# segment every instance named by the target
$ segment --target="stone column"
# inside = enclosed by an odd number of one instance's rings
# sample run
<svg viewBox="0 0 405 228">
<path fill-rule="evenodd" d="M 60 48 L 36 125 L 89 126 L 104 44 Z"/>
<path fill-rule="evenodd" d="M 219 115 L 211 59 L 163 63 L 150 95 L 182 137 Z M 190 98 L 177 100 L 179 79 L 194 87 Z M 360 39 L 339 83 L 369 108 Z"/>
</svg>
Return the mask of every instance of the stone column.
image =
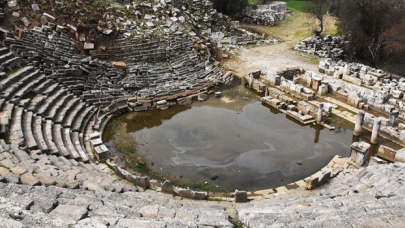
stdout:
<svg viewBox="0 0 405 228">
<path fill-rule="evenodd" d="M 366 113 L 362 110 L 359 110 L 355 124 L 355 126 L 353 134 L 356 136 L 360 136 L 361 134 L 362 126 L 365 114 Z"/>
<path fill-rule="evenodd" d="M 395 110 L 391 112 L 390 115 L 390 122 L 391 126 L 396 127 L 398 123 L 397 120 L 399 116 L 399 111 L 397 110 Z"/>
<path fill-rule="evenodd" d="M 254 79 L 252 74 L 249 74 L 249 88 L 252 89 L 253 85 L 253 83 Z"/>
<path fill-rule="evenodd" d="M 320 87 L 319 85 L 318 94 L 320 96 L 325 96 L 327 92 L 327 87 L 325 85 L 321 85 Z"/>
<path fill-rule="evenodd" d="M 317 122 L 320 123 L 322 122 L 322 116 L 324 105 L 323 103 L 319 103 L 319 107 L 317 117 Z"/>
<path fill-rule="evenodd" d="M 378 136 L 381 125 L 381 118 L 377 118 L 377 116 L 374 120 L 372 131 L 371 140 L 371 144 L 377 144 L 378 140 Z"/>
<path fill-rule="evenodd" d="M 343 74 L 347 76 L 351 74 L 351 68 L 349 64 L 346 64 L 344 67 L 343 73 L 345 73 Z"/>
<path fill-rule="evenodd" d="M 276 86 L 280 86 L 281 84 L 281 77 L 278 75 L 276 75 L 274 79 L 274 85 Z"/>
<path fill-rule="evenodd" d="M 269 88 L 266 88 L 265 91 L 265 97 L 269 96 Z"/>
</svg>

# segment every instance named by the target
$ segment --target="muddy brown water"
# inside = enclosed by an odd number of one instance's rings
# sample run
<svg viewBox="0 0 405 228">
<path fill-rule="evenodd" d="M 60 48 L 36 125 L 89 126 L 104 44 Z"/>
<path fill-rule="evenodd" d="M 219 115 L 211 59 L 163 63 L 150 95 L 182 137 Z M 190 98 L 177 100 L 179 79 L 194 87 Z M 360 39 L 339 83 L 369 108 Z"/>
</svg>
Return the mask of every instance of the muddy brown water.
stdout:
<svg viewBox="0 0 405 228">
<path fill-rule="evenodd" d="M 365 132 L 364 137 L 360 138 L 354 138 L 351 130 L 337 125 L 335 130 L 331 131 L 318 125 L 303 126 L 274 109 L 259 102 L 253 102 L 244 106 L 241 112 L 236 111 L 215 105 L 212 101 L 191 106 L 177 106 L 164 111 L 155 110 L 138 113 L 128 113 L 120 124 L 125 124 L 126 133 L 134 137 L 137 143 L 137 152 L 146 155 L 148 161 L 153 163 L 152 169 L 168 177 L 179 177 L 194 181 L 206 181 L 214 185 L 218 185 L 232 191 L 233 189 L 254 190 L 267 189 L 285 185 L 307 177 L 315 173 L 328 164 L 335 155 L 349 156 L 351 142 L 362 140 L 369 141 L 369 133 Z M 112 142 L 120 135 L 110 135 L 106 132 L 105 140 Z M 114 124 L 114 119 L 109 125 Z"/>
</svg>

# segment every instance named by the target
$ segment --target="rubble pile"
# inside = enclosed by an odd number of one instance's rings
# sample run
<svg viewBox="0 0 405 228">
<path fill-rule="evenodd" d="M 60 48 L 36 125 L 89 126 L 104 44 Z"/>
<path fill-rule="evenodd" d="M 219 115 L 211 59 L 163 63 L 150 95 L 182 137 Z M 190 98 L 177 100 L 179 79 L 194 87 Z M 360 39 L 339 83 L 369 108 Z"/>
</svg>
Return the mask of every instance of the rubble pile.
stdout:
<svg viewBox="0 0 405 228">
<path fill-rule="evenodd" d="M 345 58 L 344 48 L 344 44 L 346 43 L 345 37 L 341 36 L 335 37 L 331 35 L 328 35 L 323 38 L 321 37 L 310 37 L 303 40 L 299 42 L 295 45 L 293 49 L 298 51 L 323 58 L 330 58 L 335 61 L 341 60 Z"/>
<path fill-rule="evenodd" d="M 285 19 L 287 12 L 287 4 L 284 2 L 274 2 L 274 3 L 263 5 L 250 5 L 240 13 L 236 14 L 235 18 L 239 20 L 247 23 L 254 24 L 269 26 L 274 26 L 276 23 Z"/>
<path fill-rule="evenodd" d="M 330 59 L 321 61 L 318 67 L 320 72 L 332 75 L 337 82 L 341 81 L 346 82 L 344 85 L 336 83 L 336 86 L 332 86 L 332 90 L 338 92 L 348 98 L 348 103 L 356 107 L 363 108 L 371 108 L 386 113 L 390 113 L 395 110 L 401 111 L 401 116 L 403 116 L 404 106 L 405 79 L 399 77 L 386 72 L 380 69 L 376 69 L 359 63 L 346 63 L 342 61 L 335 62 Z"/>
</svg>

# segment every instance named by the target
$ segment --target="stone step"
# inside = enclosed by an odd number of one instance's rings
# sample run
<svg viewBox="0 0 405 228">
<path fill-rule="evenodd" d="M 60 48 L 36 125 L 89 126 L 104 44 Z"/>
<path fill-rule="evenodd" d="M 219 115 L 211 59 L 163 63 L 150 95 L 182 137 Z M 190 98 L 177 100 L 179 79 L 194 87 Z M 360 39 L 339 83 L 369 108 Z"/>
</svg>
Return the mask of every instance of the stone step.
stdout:
<svg viewBox="0 0 405 228">
<path fill-rule="evenodd" d="M 10 135 L 10 142 L 14 144 L 21 145 L 24 143 L 23 125 L 22 120 L 23 122 L 23 117 L 24 109 L 20 107 L 15 107 L 13 113 L 12 120 L 11 118 Z"/>
<path fill-rule="evenodd" d="M 35 139 L 32 128 L 33 114 L 32 112 L 26 112 L 23 118 L 23 131 L 26 144 L 29 150 L 34 150 L 38 148 L 38 145 Z"/>
<path fill-rule="evenodd" d="M 64 140 L 62 134 L 62 126 L 59 124 L 52 124 L 52 130 L 53 140 L 58 150 L 58 154 L 59 156 L 70 157 L 71 155 L 65 146 Z"/>
<path fill-rule="evenodd" d="M 61 131 L 62 131 L 63 143 L 65 147 L 68 151 L 70 155 L 70 158 L 77 160 L 81 159 L 81 158 L 78 152 L 77 152 L 73 142 L 71 138 L 70 129 L 71 128 L 62 128 Z"/>
<path fill-rule="evenodd" d="M 44 100 L 40 107 L 37 109 L 36 114 L 37 115 L 44 117 L 48 111 L 61 97 L 65 96 L 67 92 L 64 90 L 60 89 L 52 95 L 47 97 L 46 100 Z"/>
<path fill-rule="evenodd" d="M 42 128 L 42 117 L 40 116 L 34 116 L 33 123 L 33 133 L 34 137 L 39 149 L 43 152 L 46 153 L 50 150 L 49 149 L 44 138 L 44 134 Z"/>
<path fill-rule="evenodd" d="M 76 106 L 79 102 L 79 100 L 78 98 L 74 98 L 70 100 L 56 113 L 56 114 L 53 120 L 53 122 L 58 124 L 62 124 L 63 120 L 64 120 L 65 116 L 70 114 L 70 110 Z"/>
<path fill-rule="evenodd" d="M 49 120 L 53 120 L 60 109 L 62 109 L 66 104 L 67 103 L 74 97 L 73 94 L 66 94 L 68 95 L 59 97 L 58 101 L 48 110 L 46 115 L 45 116 L 46 119 Z"/>
<path fill-rule="evenodd" d="M 42 127 L 44 134 L 44 138 L 47 145 L 49 149 L 49 154 L 58 154 L 59 152 L 54 140 L 53 133 L 52 121 L 48 120 L 43 123 Z"/>
<path fill-rule="evenodd" d="M 72 127 L 73 123 L 72 125 L 73 122 L 80 113 L 86 108 L 86 104 L 81 102 L 77 102 L 75 106 L 74 106 L 68 111 L 63 120 L 63 126 L 64 128 L 68 128 Z"/>
</svg>

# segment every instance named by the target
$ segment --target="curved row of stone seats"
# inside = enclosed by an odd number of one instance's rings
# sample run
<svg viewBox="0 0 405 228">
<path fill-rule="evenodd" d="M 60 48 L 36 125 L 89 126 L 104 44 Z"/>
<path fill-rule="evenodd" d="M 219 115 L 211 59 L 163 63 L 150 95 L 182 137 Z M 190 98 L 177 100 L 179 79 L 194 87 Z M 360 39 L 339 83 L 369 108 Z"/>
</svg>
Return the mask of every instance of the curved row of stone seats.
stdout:
<svg viewBox="0 0 405 228">
<path fill-rule="evenodd" d="M 9 136 L 10 142 L 16 144 L 20 145 L 24 143 L 23 127 L 22 129 L 23 124 L 22 122 L 24 109 L 21 107 L 14 107 L 14 108 L 11 120 L 10 132 Z"/>
<path fill-rule="evenodd" d="M 36 113 L 34 108 L 30 108 L 35 112 L 28 111 L 23 125 L 25 142 L 29 149 L 39 149 L 44 152 L 50 152 L 50 154 L 56 154 L 79 160 L 85 162 L 89 160 L 86 154 L 82 152 L 83 149 L 81 145 L 76 145 L 76 142 L 72 141 L 72 137 L 70 134 L 70 128 L 76 118 L 78 111 L 84 108 L 86 104 L 74 105 L 79 103 L 79 100 L 70 94 L 66 94 L 62 88 L 53 87 L 55 88 L 49 91 L 46 96 L 46 97 L 38 108 Z M 43 128 L 47 129 L 47 133 L 45 137 L 41 136 Z M 41 127 L 42 120 L 48 120 L 45 127 Z M 34 112 L 36 114 L 35 119 L 33 117 Z"/>
<path fill-rule="evenodd" d="M 50 150 L 46 142 L 44 137 L 45 137 L 43 128 L 42 124 L 43 120 L 41 116 L 34 116 L 33 128 L 33 132 L 35 140 L 37 143 L 38 149 L 44 153 L 49 153 L 50 151 Z"/>
<path fill-rule="evenodd" d="M 327 184 L 321 187 L 313 193 L 304 194 L 300 193 L 294 194 L 277 194 L 267 200 L 253 202 L 236 206 L 239 218 L 247 227 L 359 227 L 391 227 L 389 228 L 403 227 L 405 223 L 405 215 L 403 212 L 405 209 L 405 188 L 404 181 L 405 163 L 395 163 L 386 165 L 371 165 L 358 171 L 344 170 Z"/>
<path fill-rule="evenodd" d="M 10 75 L 4 79 L 3 78 L 0 82 L 0 90 L 1 92 L 0 97 L 4 99 L 10 99 L 15 92 L 22 86 L 20 85 L 26 85 L 22 83 L 26 83 L 30 81 L 34 78 L 38 76 L 39 71 L 34 71 L 34 67 L 30 66 L 27 66 Z"/>
<path fill-rule="evenodd" d="M 59 32 L 53 31 L 53 29 L 45 25 L 43 28 L 35 27 L 32 30 L 22 33 L 21 38 L 15 37 L 10 34 L 5 40 L 4 43 L 11 48 L 13 52 L 28 58 L 32 62 L 36 62 L 42 66 L 41 68 L 50 70 L 57 65 L 63 66 L 68 62 L 79 63 L 82 58 L 76 55 L 76 51 L 74 47 L 74 43 L 68 36 L 64 29 L 59 30 Z"/>
<path fill-rule="evenodd" d="M 0 47 L 0 69 L 3 70 L 9 70 L 20 67 L 22 65 L 22 61 L 21 58 L 17 57 L 6 47 Z M 4 74 L 6 73 L 3 73 L 3 74 L 0 78 L 6 75 Z"/>
<path fill-rule="evenodd" d="M 110 170 L 104 164 L 103 169 L 93 163 L 88 163 L 78 162 L 73 159 L 68 159 L 62 156 L 46 155 L 39 151 L 32 150 L 28 153 L 20 149 L 18 145 L 14 144 L 8 145 L 2 140 L 0 140 L 0 182 L 30 185 L 35 186 L 35 185 L 56 186 L 67 188 L 79 188 L 93 190 L 103 190 L 120 192 L 129 191 L 137 191 L 133 185 L 121 180 Z"/>
<path fill-rule="evenodd" d="M 21 99 L 28 93 L 33 90 L 34 86 L 40 83 L 45 79 L 43 75 L 41 75 L 39 71 L 34 69 L 32 66 L 27 66 L 10 75 L 6 78 L 0 80 L 0 97 L 1 101 L 0 106 L 0 134 L 7 135 L 9 134 L 10 126 L 13 115 L 14 106 L 18 104 Z M 22 124 L 18 121 L 14 121 L 15 124 Z M 20 143 L 17 136 L 14 138 Z"/>
<path fill-rule="evenodd" d="M 84 142 L 79 137 L 71 135 L 70 128 L 74 123 L 76 127 L 76 131 L 80 130 L 82 123 L 80 122 L 86 114 L 80 112 L 85 109 L 86 105 L 70 94 L 66 90 L 55 83 L 51 77 L 47 78 L 32 66 L 28 66 L 19 70 L 15 73 L 0 81 L 0 87 L 3 89 L 0 95 L 1 99 L 1 133 L 9 136 L 10 141 L 21 146 L 27 146 L 29 150 L 33 150 L 40 149 L 40 151 L 76 159 L 85 162 L 89 161 L 88 155 L 84 151 Z M 32 100 L 27 99 L 24 105 L 18 104 L 21 98 L 29 92 L 37 93 Z M 81 113 L 80 119 L 77 114 Z"/>
<path fill-rule="evenodd" d="M 0 183 L 0 201 L 2 205 L 0 209 L 0 214 L 4 215 L 0 221 L 7 227 L 68 227 L 79 228 L 90 227 L 107 228 L 142 227 L 165 228 L 171 227 L 198 228 L 208 227 L 223 228 L 229 228 L 234 227 L 229 220 L 229 216 L 224 207 L 216 202 L 197 202 L 189 200 L 178 200 L 164 194 L 149 191 L 143 192 L 127 192 L 123 193 L 100 191 L 95 192 L 82 190 L 40 186 L 30 186 Z M 8 214 L 15 215 L 14 219 L 9 219 Z"/>
<path fill-rule="evenodd" d="M 98 58 L 108 58 L 113 57 L 119 60 L 127 62 L 151 62 L 149 63 L 165 62 L 168 58 L 166 49 L 170 48 L 168 41 L 168 38 L 161 38 L 157 39 L 118 39 L 115 43 L 116 45 L 107 49 L 106 51 L 96 50 L 91 53 L 93 57 Z"/>
</svg>

